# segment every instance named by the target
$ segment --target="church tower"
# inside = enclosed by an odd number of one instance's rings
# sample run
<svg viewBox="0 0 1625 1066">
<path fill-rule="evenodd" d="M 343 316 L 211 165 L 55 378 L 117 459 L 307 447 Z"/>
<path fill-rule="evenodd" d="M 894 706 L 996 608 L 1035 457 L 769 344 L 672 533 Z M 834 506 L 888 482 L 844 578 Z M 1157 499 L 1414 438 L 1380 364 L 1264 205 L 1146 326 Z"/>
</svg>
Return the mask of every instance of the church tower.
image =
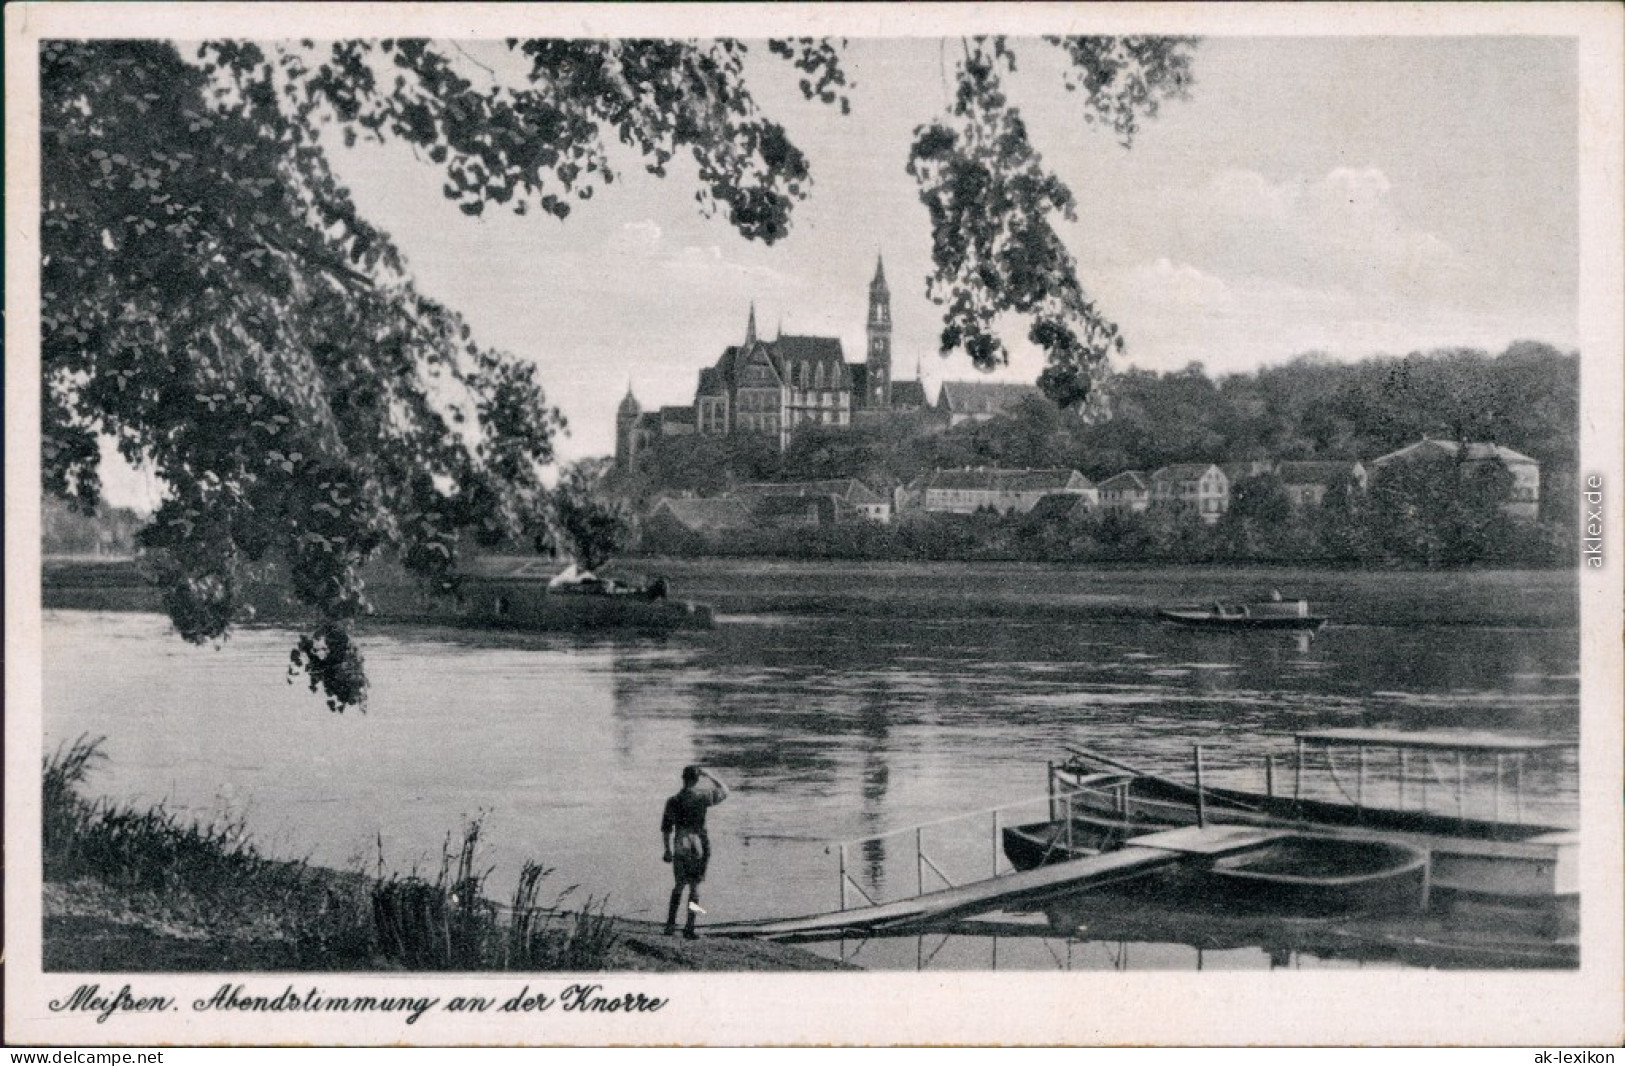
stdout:
<svg viewBox="0 0 1625 1066">
<path fill-rule="evenodd" d="M 633 394 L 630 382 L 627 391 L 617 410 L 616 423 L 616 467 L 623 470 L 632 468 L 637 442 L 635 434 L 636 424 L 641 414 L 641 409 Z"/>
<path fill-rule="evenodd" d="M 867 325 L 868 344 L 866 360 L 867 371 L 866 376 L 868 392 L 865 405 L 871 409 L 886 408 L 891 404 L 892 382 L 892 326 L 888 290 L 884 275 L 883 262 L 877 255 L 877 269 L 870 286 L 869 310 Z"/>
<path fill-rule="evenodd" d="M 754 302 L 751 302 L 750 309 L 744 346 L 748 348 L 757 342 L 756 318 L 754 310 Z"/>
</svg>

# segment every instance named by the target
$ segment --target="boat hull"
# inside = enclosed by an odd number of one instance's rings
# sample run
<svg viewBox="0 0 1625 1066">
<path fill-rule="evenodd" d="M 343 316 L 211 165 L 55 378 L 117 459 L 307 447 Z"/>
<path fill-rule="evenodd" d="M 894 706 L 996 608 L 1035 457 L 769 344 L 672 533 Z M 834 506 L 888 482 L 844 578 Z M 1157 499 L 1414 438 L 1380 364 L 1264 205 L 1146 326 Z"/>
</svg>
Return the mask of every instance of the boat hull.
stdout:
<svg viewBox="0 0 1625 1066">
<path fill-rule="evenodd" d="M 1206 612 L 1159 609 L 1157 613 L 1159 619 L 1172 624 L 1197 629 L 1246 631 L 1255 630 L 1281 630 L 1314 631 L 1326 625 L 1327 618 L 1323 616 L 1307 615 L 1273 616 L 1227 616 Z"/>
<path fill-rule="evenodd" d="M 1316 834 L 1351 839 L 1391 839 L 1423 849 L 1429 855 L 1431 891 L 1440 896 L 1497 901 L 1525 907 L 1553 907 L 1565 912 L 1578 910 L 1578 834 L 1558 827 L 1500 822 L 1265 795 L 1230 789 L 1205 788 L 1206 820 L 1219 824 L 1298 827 Z M 1057 768 L 1054 781 L 1072 807 L 1072 840 L 1097 848 L 1139 833 L 1198 823 L 1195 789 L 1158 778 L 1117 773 L 1079 773 Z"/>
<path fill-rule="evenodd" d="M 714 620 L 711 608 L 705 604 L 647 596 L 636 592 L 616 593 L 561 592 L 549 589 L 544 581 L 469 579 L 456 597 L 437 597 L 403 585 L 373 591 L 377 620 L 450 625 L 472 628 L 548 632 L 658 632 L 712 628 Z"/>
<path fill-rule="evenodd" d="M 1421 848 L 1399 841 L 1292 834 L 1235 854 L 1166 867 L 1110 887 L 1108 891 L 1161 902 L 1174 902 L 1186 909 L 1216 913 L 1260 913 L 1312 917 L 1381 913 L 1416 913 L 1425 907 L 1429 855 Z M 1101 819 L 1075 818 L 1069 830 L 1066 822 L 1040 822 L 1003 829 L 1005 854 L 1017 869 L 1031 869 L 1138 845 L 1156 834 L 1125 835 Z"/>
</svg>

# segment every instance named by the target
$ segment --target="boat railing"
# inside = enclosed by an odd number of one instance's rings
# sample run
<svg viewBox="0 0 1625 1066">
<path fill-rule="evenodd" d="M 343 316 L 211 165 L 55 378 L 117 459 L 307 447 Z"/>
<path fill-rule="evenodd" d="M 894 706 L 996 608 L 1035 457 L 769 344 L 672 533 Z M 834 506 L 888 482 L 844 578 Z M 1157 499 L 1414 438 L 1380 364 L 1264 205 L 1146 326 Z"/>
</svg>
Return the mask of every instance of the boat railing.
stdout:
<svg viewBox="0 0 1625 1066">
<path fill-rule="evenodd" d="M 895 861 L 895 840 L 904 842 L 902 857 L 912 859 L 912 896 L 996 879 L 1015 871 L 1003 854 L 1003 828 L 1026 821 L 1055 821 L 1082 789 L 1056 789 L 1053 775 L 1048 793 L 953 815 L 859 838 L 825 842 L 825 853 L 836 855 L 840 910 L 848 910 L 856 897 L 869 906 L 891 901 L 880 899 L 880 886 L 892 883 L 885 870 L 889 860 Z M 855 876 L 866 864 L 870 869 L 867 886 Z"/>
<path fill-rule="evenodd" d="M 1561 750 L 1561 744 L 1510 750 L 1389 746 L 1380 742 L 1328 744 L 1316 743 L 1315 734 L 1299 735 L 1291 761 L 1295 764 L 1293 800 L 1309 799 L 1305 777 L 1318 762 L 1334 798 L 1359 810 L 1381 808 L 1400 811 L 1421 811 L 1455 817 L 1458 822 L 1479 819 L 1518 826 L 1525 823 L 1531 794 L 1526 782 L 1531 756 Z M 1335 752 L 1353 747 L 1353 765 L 1339 767 Z"/>
<path fill-rule="evenodd" d="M 1488 748 L 1481 751 L 1444 747 L 1436 749 L 1361 743 L 1356 739 L 1339 737 L 1336 744 L 1317 743 L 1317 734 L 1303 734 L 1289 753 L 1263 755 L 1263 800 L 1291 802 L 1294 809 L 1312 803 L 1343 803 L 1353 810 L 1411 812 L 1454 818 L 1457 822 L 1482 821 L 1492 824 L 1525 825 L 1532 801 L 1526 779 L 1528 755 L 1564 748 L 1563 744 L 1544 742 L 1521 750 Z M 1194 792 L 1198 822 L 1205 820 L 1205 807 L 1215 802 L 1227 810 L 1264 811 L 1235 796 L 1235 789 L 1222 789 L 1218 795 L 1204 783 L 1204 747 L 1193 746 L 1194 782 L 1174 782 Z M 1069 747 L 1073 760 L 1063 765 L 1076 771 L 1082 762 L 1143 775 L 1142 771 L 1093 751 Z M 1141 796 L 1134 799 L 1135 809 L 1181 806 Z M 1351 748 L 1353 766 L 1340 766 L 1335 754 L 1338 748 Z"/>
</svg>

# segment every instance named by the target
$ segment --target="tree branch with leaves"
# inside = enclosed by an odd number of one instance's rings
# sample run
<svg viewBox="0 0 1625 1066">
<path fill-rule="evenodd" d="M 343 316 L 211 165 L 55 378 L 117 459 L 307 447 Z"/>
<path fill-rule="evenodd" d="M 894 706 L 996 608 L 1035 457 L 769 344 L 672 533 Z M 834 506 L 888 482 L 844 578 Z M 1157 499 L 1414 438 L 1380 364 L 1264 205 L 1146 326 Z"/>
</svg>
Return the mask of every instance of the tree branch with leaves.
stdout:
<svg viewBox="0 0 1625 1066">
<path fill-rule="evenodd" d="M 433 589 L 451 586 L 461 552 L 568 525 L 541 477 L 565 420 L 548 403 L 534 364 L 480 346 L 458 314 L 420 293 L 390 236 L 367 221 L 328 165 L 332 141 L 402 141 L 444 174 L 444 194 L 469 216 L 497 207 L 567 219 L 572 206 L 621 180 L 609 146 L 628 149 L 652 177 L 684 171 L 701 213 L 721 217 L 745 239 L 774 243 L 789 235 L 794 205 L 811 192 L 814 165 L 751 95 L 745 60 L 754 46 L 738 40 L 507 40 L 502 64 L 482 63 L 461 46 L 407 39 L 326 42 L 209 40 L 184 55 L 173 42 L 130 40 L 47 41 L 41 45 L 43 487 L 87 510 L 100 500 L 99 437 L 162 481 L 167 495 L 141 539 L 170 617 L 187 641 L 221 640 L 249 609 L 244 589 L 273 568 L 311 618 L 290 663 L 335 710 L 364 703 L 367 679 L 350 627 L 369 610 L 361 567 L 388 551 Z M 933 230 L 931 298 L 945 307 L 943 350 L 964 349 L 984 368 L 1009 358 L 995 332 L 1001 315 L 1021 316 L 1050 361 L 1041 384 L 1059 404 L 1080 402 L 1122 338 L 1085 292 L 1055 224 L 1073 219 L 1073 194 L 1044 166 L 999 78 L 1016 60 L 1003 37 L 967 40 L 951 113 L 917 132 L 911 162 Z M 1106 124 L 1125 144 L 1163 100 L 1182 95 L 1190 82 L 1188 38 L 1048 39 L 1068 57 L 1067 89 L 1083 94 L 1085 121 Z M 804 98 L 845 111 L 851 107 L 841 41 L 766 41 L 765 53 L 786 64 Z"/>
</svg>

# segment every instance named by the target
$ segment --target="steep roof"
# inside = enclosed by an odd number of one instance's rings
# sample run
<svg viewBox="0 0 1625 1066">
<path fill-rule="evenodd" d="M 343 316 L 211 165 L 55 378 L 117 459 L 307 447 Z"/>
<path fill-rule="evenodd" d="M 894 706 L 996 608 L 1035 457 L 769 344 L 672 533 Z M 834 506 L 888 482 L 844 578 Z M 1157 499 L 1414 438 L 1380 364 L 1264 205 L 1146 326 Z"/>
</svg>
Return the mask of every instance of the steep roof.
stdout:
<svg viewBox="0 0 1625 1066">
<path fill-rule="evenodd" d="M 1015 469 L 979 468 L 938 470 L 929 475 L 924 487 L 930 489 L 1004 492 L 1023 492 L 1053 490 L 1079 490 L 1091 488 L 1090 481 L 1075 470 L 1061 469 L 1021 470 Z"/>
<path fill-rule="evenodd" d="M 790 388 L 811 388 L 820 387 L 829 389 L 850 388 L 850 381 L 839 338 L 785 335 L 766 343 L 785 382 Z M 813 377 L 809 376 L 804 386 L 796 368 L 803 363 L 811 367 L 822 367 L 822 386 L 815 385 Z M 816 372 L 810 368 L 807 373 L 811 375 Z"/>
<path fill-rule="evenodd" d="M 1453 441 L 1425 438 L 1421 440 L 1371 460 L 1371 466 L 1378 466 L 1397 461 L 1405 461 L 1433 456 L 1454 457 L 1457 453 L 1457 445 Z"/>
<path fill-rule="evenodd" d="M 690 406 L 664 406 L 659 409 L 659 418 L 662 423 L 694 424 L 696 420 L 694 408 Z"/>
<path fill-rule="evenodd" d="M 1098 487 L 1101 491 L 1146 491 L 1149 486 L 1148 481 L 1142 473 L 1134 470 L 1119 473 L 1100 483 Z"/>
<path fill-rule="evenodd" d="M 1430 454 L 1439 456 L 1456 457 L 1461 447 L 1455 441 L 1425 438 L 1424 439 L 1372 460 L 1370 465 L 1374 467 L 1397 461 L 1424 457 Z M 1497 457 L 1505 464 L 1526 464 L 1539 465 L 1536 460 L 1512 449 L 1491 443 L 1469 442 L 1466 446 L 1466 461 L 1481 461 Z"/>
<path fill-rule="evenodd" d="M 915 407 L 924 408 L 929 406 L 923 382 L 914 380 L 893 381 L 891 398 L 893 407 Z"/>
<path fill-rule="evenodd" d="M 666 514 L 685 527 L 696 532 L 712 532 L 744 528 L 753 525 L 751 514 L 740 500 L 725 498 L 693 499 L 665 498 L 652 510 L 651 517 Z"/>
<path fill-rule="evenodd" d="M 1041 397 L 1043 393 L 1034 385 L 1016 383 L 948 381 L 941 384 L 938 407 L 952 413 L 970 415 L 997 414 L 1009 409 L 1026 397 Z"/>
<path fill-rule="evenodd" d="M 1505 446 L 1483 443 L 1468 443 L 1466 460 L 1473 461 L 1487 459 L 1492 457 L 1499 458 L 1504 464 L 1531 464 L 1538 465 L 1537 461 L 1530 457 Z"/>
<path fill-rule="evenodd" d="M 781 357 L 812 360 L 842 360 L 843 354 L 839 338 L 792 335 L 783 335 L 768 343 Z"/>
<path fill-rule="evenodd" d="M 1218 464 L 1229 480 L 1233 482 L 1271 472 L 1274 464 L 1267 460 L 1253 460 Z"/>
<path fill-rule="evenodd" d="M 1209 463 L 1176 463 L 1160 468 L 1152 474 L 1152 481 L 1183 481 L 1198 480 L 1217 464 Z"/>
<path fill-rule="evenodd" d="M 772 384 L 782 386 L 785 382 L 785 371 L 783 363 L 778 359 L 773 342 L 763 342 L 759 341 L 736 349 L 732 363 L 727 372 L 732 387 L 736 389 L 743 386 L 746 370 L 755 365 L 765 366 L 773 379 Z"/>
<path fill-rule="evenodd" d="M 796 482 L 774 483 L 757 482 L 740 484 L 734 488 L 733 494 L 740 496 L 834 496 L 852 505 L 884 503 L 884 499 L 857 478 L 845 478 Z"/>
<path fill-rule="evenodd" d="M 829 494 L 813 495 L 766 495 L 756 498 L 752 508 L 757 520 L 769 520 L 785 518 L 805 518 L 811 515 L 815 520 L 833 522 L 840 511 L 840 500 Z"/>
<path fill-rule="evenodd" d="M 709 367 L 700 369 L 697 388 L 697 395 L 712 395 L 721 393 L 725 391 L 725 381 L 720 367 Z"/>
</svg>

